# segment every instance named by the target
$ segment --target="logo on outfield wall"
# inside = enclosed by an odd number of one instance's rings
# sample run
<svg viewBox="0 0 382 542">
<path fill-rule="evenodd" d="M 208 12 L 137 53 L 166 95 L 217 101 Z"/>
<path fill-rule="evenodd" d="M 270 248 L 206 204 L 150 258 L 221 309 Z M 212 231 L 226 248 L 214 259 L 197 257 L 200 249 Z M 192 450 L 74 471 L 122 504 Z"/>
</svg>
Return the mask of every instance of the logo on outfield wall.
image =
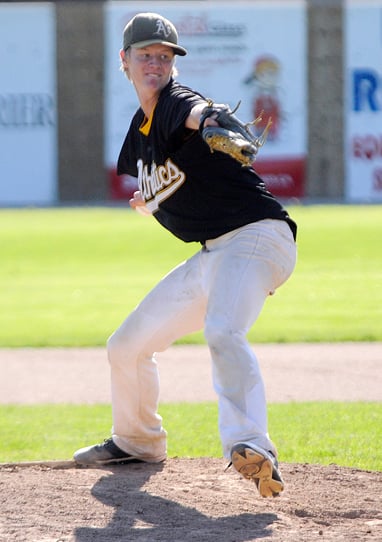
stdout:
<svg viewBox="0 0 382 542">
<path fill-rule="evenodd" d="M 266 127 L 269 119 L 273 120 L 268 135 L 268 141 L 274 141 L 278 139 L 282 120 L 282 105 L 279 93 L 280 87 L 280 79 L 281 63 L 277 58 L 270 54 L 264 54 L 254 60 L 252 71 L 244 81 L 244 84 L 253 88 L 253 102 L 252 106 L 254 119 L 259 118 L 263 118 L 253 129 L 256 135 L 260 136 L 263 131 Z"/>
<path fill-rule="evenodd" d="M 376 69 L 363 68 L 353 69 L 352 76 L 352 110 L 358 114 L 368 114 L 378 115 L 382 110 L 382 75 Z M 382 169 L 380 165 L 382 158 L 382 132 L 378 133 L 369 128 L 363 133 L 353 134 L 351 138 L 351 147 L 352 155 L 355 160 L 371 164 L 372 168 L 370 172 L 371 178 L 371 186 L 374 192 L 382 192 Z M 367 120 L 364 121 L 366 128 L 368 124 Z"/>
<path fill-rule="evenodd" d="M 240 37 L 244 35 L 246 31 L 246 26 L 239 22 L 230 21 L 225 18 L 219 19 L 215 18 L 214 14 L 208 14 L 204 13 L 200 16 L 187 14 L 179 17 L 179 19 L 175 21 L 175 25 L 179 34 L 183 36 L 202 37 Z"/>
<path fill-rule="evenodd" d="M 54 126 L 55 122 L 55 102 L 51 95 L 43 93 L 9 93 L 7 94 L 0 94 L 0 127 L 7 128 L 43 127 L 50 126 Z"/>
<path fill-rule="evenodd" d="M 379 74 L 376 70 L 364 68 L 365 69 L 355 69 L 352 74 L 352 89 L 353 93 L 352 100 L 352 109 L 357 112 L 364 111 L 382 111 L 382 74 Z"/>
</svg>

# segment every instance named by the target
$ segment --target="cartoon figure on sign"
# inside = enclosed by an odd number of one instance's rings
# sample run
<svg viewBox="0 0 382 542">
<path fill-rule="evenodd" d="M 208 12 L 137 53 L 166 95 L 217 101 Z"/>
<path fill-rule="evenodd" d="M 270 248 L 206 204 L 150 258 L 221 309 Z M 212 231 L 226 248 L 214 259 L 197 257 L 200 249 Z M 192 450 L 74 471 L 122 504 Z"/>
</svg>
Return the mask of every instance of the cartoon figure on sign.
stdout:
<svg viewBox="0 0 382 542">
<path fill-rule="evenodd" d="M 280 68 L 280 63 L 276 58 L 270 55 L 263 55 L 255 60 L 253 72 L 245 79 L 244 83 L 255 87 L 255 94 L 253 104 L 253 115 L 256 119 L 261 113 L 262 117 L 262 121 L 256 124 L 255 130 L 257 135 L 262 133 L 267 124 L 269 117 L 272 117 L 272 124 L 269 131 L 268 140 L 276 140 L 279 134 L 281 119 L 281 105 L 278 95 Z"/>
</svg>

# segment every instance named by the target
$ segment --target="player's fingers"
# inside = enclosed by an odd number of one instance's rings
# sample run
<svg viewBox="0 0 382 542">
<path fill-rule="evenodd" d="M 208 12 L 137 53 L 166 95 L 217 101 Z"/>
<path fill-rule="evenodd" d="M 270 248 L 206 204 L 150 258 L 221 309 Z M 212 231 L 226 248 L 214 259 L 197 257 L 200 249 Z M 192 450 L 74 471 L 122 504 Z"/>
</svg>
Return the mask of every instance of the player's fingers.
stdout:
<svg viewBox="0 0 382 542">
<path fill-rule="evenodd" d="M 140 205 L 144 205 L 145 203 L 143 199 L 140 191 L 135 191 L 132 198 L 129 201 L 130 206 L 134 208 L 135 208 Z"/>
</svg>

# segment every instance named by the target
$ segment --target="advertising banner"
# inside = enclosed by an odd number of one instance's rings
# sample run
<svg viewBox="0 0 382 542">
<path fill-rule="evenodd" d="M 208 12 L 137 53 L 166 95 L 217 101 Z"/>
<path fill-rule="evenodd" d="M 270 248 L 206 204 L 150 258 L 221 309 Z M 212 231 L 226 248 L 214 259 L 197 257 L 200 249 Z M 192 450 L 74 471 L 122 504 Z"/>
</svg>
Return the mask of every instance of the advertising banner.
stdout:
<svg viewBox="0 0 382 542">
<path fill-rule="evenodd" d="M 176 27 L 179 35 L 179 43 L 188 50 L 187 56 L 177 58 L 178 80 L 218 103 L 226 103 L 233 109 L 240 100 L 240 106 L 236 114 L 244 122 L 250 122 L 263 111 L 263 123 L 257 126 L 260 132 L 271 115 L 273 122 L 266 144 L 260 151 L 254 167 L 261 174 L 270 190 L 276 195 L 288 197 L 299 197 L 304 196 L 306 151 L 307 147 L 306 104 L 306 12 L 305 3 L 301 1 L 265 2 L 183 2 L 178 3 L 172 2 L 108 2 L 106 6 L 106 89 L 105 108 L 106 138 L 105 161 L 110 174 L 112 198 L 128 198 L 134 187 L 134 179 L 116 177 L 115 167 L 119 152 L 133 115 L 138 106 L 134 90 L 131 84 L 119 70 L 119 51 L 121 47 L 123 29 L 129 19 L 138 12 L 153 10 L 170 19 Z"/>
<path fill-rule="evenodd" d="M 345 13 L 346 50 L 346 74 L 345 153 L 345 165 L 346 177 L 345 188 L 347 202 L 382 202 L 382 1 L 375 2 L 364 0 L 359 2 L 351 1 L 347 2 Z"/>
<path fill-rule="evenodd" d="M 0 3 L 0 10 L 0 186 L 0 205 L 5 206 L 36 204 L 52 204 L 56 199 L 57 184 L 56 163 L 56 97 L 55 18 L 54 4 Z"/>
</svg>

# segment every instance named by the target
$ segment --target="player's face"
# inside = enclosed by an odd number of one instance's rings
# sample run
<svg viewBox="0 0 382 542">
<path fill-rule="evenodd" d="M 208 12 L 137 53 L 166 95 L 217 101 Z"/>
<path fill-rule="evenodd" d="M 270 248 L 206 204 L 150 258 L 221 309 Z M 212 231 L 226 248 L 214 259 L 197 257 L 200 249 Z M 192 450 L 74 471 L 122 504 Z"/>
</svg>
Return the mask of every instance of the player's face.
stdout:
<svg viewBox="0 0 382 542">
<path fill-rule="evenodd" d="M 154 93 L 159 93 L 169 81 L 173 69 L 175 58 L 173 51 L 170 47 L 159 44 L 155 44 L 146 47 L 137 49 L 133 48 L 130 49 L 123 60 L 126 64 L 128 69 L 130 79 L 138 91 L 146 91 Z"/>
</svg>

